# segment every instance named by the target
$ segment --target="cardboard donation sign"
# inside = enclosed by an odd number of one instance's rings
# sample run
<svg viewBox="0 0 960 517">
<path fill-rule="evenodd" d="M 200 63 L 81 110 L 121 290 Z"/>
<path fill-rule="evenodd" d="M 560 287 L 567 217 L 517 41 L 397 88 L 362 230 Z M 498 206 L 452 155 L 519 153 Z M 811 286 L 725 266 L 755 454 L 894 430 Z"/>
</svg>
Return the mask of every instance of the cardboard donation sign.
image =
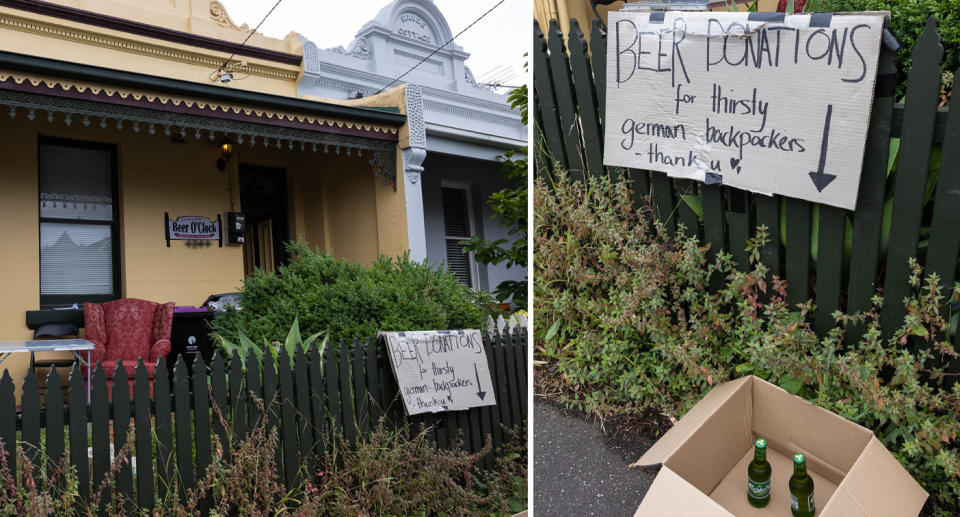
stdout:
<svg viewBox="0 0 960 517">
<path fill-rule="evenodd" d="M 928 495 L 869 430 L 808 402 L 754 376 L 748 376 L 716 386 L 648 450 L 634 466 L 663 464 L 635 515 L 639 517 L 675 515 L 758 517 L 763 516 L 791 516 L 788 482 L 793 470 L 792 455 L 796 452 L 805 453 L 808 473 L 813 477 L 816 517 L 917 516 Z M 755 439 L 763 437 L 767 442 L 767 459 L 772 469 L 770 502 L 765 508 L 752 508 L 747 499 L 747 466 L 753 458 Z"/>
<path fill-rule="evenodd" d="M 465 330 L 386 332 L 379 333 L 378 337 L 384 339 L 395 376 L 408 416 L 422 413 L 460 410 L 496 404 L 490 373 L 480 331 L 475 329 Z"/>
<path fill-rule="evenodd" d="M 607 81 L 604 153 L 604 165 L 663 171 L 674 177 L 726 185 L 769 195 L 778 194 L 854 210 L 876 78 L 885 13 L 787 15 L 782 13 L 712 12 L 611 12 L 608 19 Z"/>
</svg>

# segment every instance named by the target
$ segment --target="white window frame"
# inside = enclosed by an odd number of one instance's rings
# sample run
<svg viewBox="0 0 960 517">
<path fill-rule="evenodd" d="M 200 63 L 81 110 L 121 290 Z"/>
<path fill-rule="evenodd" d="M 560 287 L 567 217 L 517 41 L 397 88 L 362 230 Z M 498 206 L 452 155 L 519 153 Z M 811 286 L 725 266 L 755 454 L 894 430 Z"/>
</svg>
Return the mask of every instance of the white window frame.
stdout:
<svg viewBox="0 0 960 517">
<path fill-rule="evenodd" d="M 460 240 L 465 240 L 476 234 L 475 221 L 475 215 L 473 209 L 472 187 L 469 183 L 453 182 L 445 180 L 441 180 L 441 188 L 456 189 L 465 191 L 469 235 L 465 238 Z M 476 291 L 481 291 L 479 284 L 479 271 L 474 252 L 468 252 L 468 259 L 472 288 Z M 445 219 L 442 219 L 444 232 L 444 257 L 448 258 L 446 254 L 447 247 L 446 242 L 448 238 L 446 232 L 446 224 Z M 441 191 L 441 210 L 443 201 L 442 190 Z M 449 265 L 449 260 L 444 261 Z"/>
</svg>

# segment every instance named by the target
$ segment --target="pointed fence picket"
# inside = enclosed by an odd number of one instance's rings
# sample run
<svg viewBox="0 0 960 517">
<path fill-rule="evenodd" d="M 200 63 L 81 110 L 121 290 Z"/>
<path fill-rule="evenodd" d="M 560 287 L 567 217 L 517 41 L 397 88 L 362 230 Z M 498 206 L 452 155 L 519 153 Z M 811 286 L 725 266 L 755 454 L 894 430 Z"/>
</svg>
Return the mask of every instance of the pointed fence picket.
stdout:
<svg viewBox="0 0 960 517">
<path fill-rule="evenodd" d="M 881 49 L 856 210 L 850 211 L 796 199 L 755 194 L 728 187 L 673 180 L 660 171 L 625 170 L 637 205 L 651 203 L 658 218 L 672 231 L 682 222 L 689 234 L 710 245 L 708 256 L 712 260 L 721 249 L 731 254 L 740 269 L 749 267 L 746 244 L 763 224 L 769 240 L 760 248 L 760 260 L 768 267 L 768 279 L 774 275 L 787 279 L 787 302 L 797 304 L 812 300 L 816 306 L 813 325 L 821 336 L 835 326 L 834 311 L 852 314 L 871 309 L 871 299 L 881 286 L 886 297 L 880 322 L 885 336 L 891 336 L 903 323 L 905 311 L 903 299 L 915 289 L 909 283 L 908 259 L 915 256 L 928 274 L 938 273 L 945 288 L 951 289 L 957 277 L 960 249 L 960 141 L 960 120 L 938 105 L 942 51 L 936 24 L 932 16 L 912 51 L 913 59 L 904 104 L 894 104 L 895 78 L 894 52 L 885 47 Z M 602 141 L 605 112 L 606 34 L 598 20 L 593 21 L 589 52 L 584 49 L 584 34 L 577 23 L 571 23 L 566 46 L 558 24 L 552 20 L 546 37 L 535 20 L 533 37 L 535 148 L 539 177 L 551 178 L 554 166 L 568 171 L 572 179 L 583 179 L 585 168 L 590 175 L 622 179 L 619 167 L 601 168 Z M 896 174 L 889 174 L 890 138 L 901 138 Z M 942 158 L 937 176 L 930 172 L 931 151 L 942 144 Z M 845 337 L 848 343 L 861 339 L 862 327 L 852 326 Z M 892 210 L 888 237 L 882 236 L 884 212 Z M 686 201 L 700 200 L 701 215 L 695 214 Z M 721 287 L 723 279 L 714 274 L 710 288 Z M 956 360 L 951 371 L 960 372 L 960 360 Z M 945 311 L 950 291 L 943 292 Z M 960 330 L 953 339 L 960 346 Z"/>
<path fill-rule="evenodd" d="M 277 471 L 282 485 L 291 489 L 317 473 L 335 449 L 331 431 L 342 435 L 349 445 L 381 426 L 408 426 L 417 433 L 424 424 L 430 438 L 442 447 L 479 451 L 490 440 L 495 450 L 480 463 L 490 467 L 504 442 L 503 429 L 526 422 L 526 327 L 515 323 L 514 330 L 482 335 L 489 363 L 496 405 L 420 417 L 406 417 L 383 344 L 374 339 L 326 345 L 325 349 L 297 350 L 292 360 L 282 348 L 275 363 L 270 353 L 259 359 L 251 352 L 244 363 L 235 352 L 227 361 L 216 355 L 208 365 L 197 355 L 191 371 L 182 356 L 176 360 L 171 376 L 163 359 L 157 363 L 152 388 L 143 360 L 130 364 L 95 365 L 92 373 L 91 404 L 86 404 L 86 374 L 76 363 L 65 380 L 66 370 L 51 369 L 46 381 L 45 404 L 41 404 L 37 379 L 30 369 L 22 385 L 21 411 L 15 406 L 14 383 L 7 371 L 0 379 L 0 454 L 11 469 L 19 447 L 31 461 L 33 478 L 43 487 L 63 458 L 76 473 L 80 500 L 89 503 L 95 493 L 103 515 L 111 508 L 129 514 L 136 508 L 150 510 L 167 497 L 187 498 L 187 491 L 200 481 L 218 449 L 229 462 L 229 449 L 264 421 L 278 430 Z M 69 404 L 64 406 L 61 384 L 67 383 Z M 100 487 L 114 465 L 113 483 Z M 200 510 L 210 508 L 210 499 L 200 500 Z M 130 367 L 133 372 L 133 392 L 128 382 Z M 132 441 L 123 458 L 119 453 Z M 108 391 L 108 371 L 113 382 Z"/>
<path fill-rule="evenodd" d="M 174 478 L 174 460 L 172 444 L 171 393 L 168 372 L 165 361 L 159 361 L 155 370 L 154 388 L 155 408 L 155 430 L 157 446 L 156 450 L 157 490 L 159 499 L 164 500 L 172 486 Z"/>
<path fill-rule="evenodd" d="M 150 398 L 150 389 L 148 372 L 141 358 L 135 367 L 134 396 L 134 425 L 136 457 L 141 458 L 152 457 L 152 437 L 150 421 L 151 417 Z M 137 501 L 140 508 L 152 509 L 154 505 L 154 470 L 152 461 L 143 461 L 138 465 L 137 478 Z"/>
<path fill-rule="evenodd" d="M 125 514 L 132 514 L 134 501 L 131 459 L 132 455 L 131 451 L 124 452 L 127 442 L 127 436 L 130 429 L 130 401 L 127 370 L 119 360 L 114 368 L 112 397 L 114 446 L 112 453 L 113 461 L 116 462 L 119 455 L 123 455 L 120 467 L 116 474 L 116 496 L 120 498 Z"/>
<path fill-rule="evenodd" d="M 886 301 L 884 305 L 882 322 L 884 332 L 889 335 L 900 326 L 906 313 L 903 300 L 912 291 L 908 281 L 910 273 L 908 259 L 917 255 L 923 208 L 923 201 L 934 133 L 940 83 L 939 67 L 943 52 L 935 21 L 931 16 L 912 53 L 913 66 L 910 71 L 904 104 L 910 108 L 903 113 L 903 124 L 904 132 L 901 138 L 900 155 L 895 183 L 895 190 L 889 248 L 884 286 Z M 935 69 L 937 74 L 929 73 Z"/>
<path fill-rule="evenodd" d="M 69 379 L 69 439 L 70 449 L 69 462 L 75 468 L 78 484 L 78 494 L 81 501 L 89 501 L 90 487 L 89 457 L 87 452 L 88 422 L 86 391 L 86 379 L 82 372 L 78 363 L 74 363 Z M 0 414 L 11 414 L 13 409 L 8 413 L 4 403 L 3 381 L 0 381 Z M 11 420 L 10 424 L 15 426 L 15 421 Z M 144 507 L 148 508 L 152 506 L 147 503 Z M 0 437 L 3 433 L 2 428 L 0 428 Z M 152 452 L 148 449 L 146 456 Z M 149 428 L 149 418 L 146 424 Z"/>
</svg>

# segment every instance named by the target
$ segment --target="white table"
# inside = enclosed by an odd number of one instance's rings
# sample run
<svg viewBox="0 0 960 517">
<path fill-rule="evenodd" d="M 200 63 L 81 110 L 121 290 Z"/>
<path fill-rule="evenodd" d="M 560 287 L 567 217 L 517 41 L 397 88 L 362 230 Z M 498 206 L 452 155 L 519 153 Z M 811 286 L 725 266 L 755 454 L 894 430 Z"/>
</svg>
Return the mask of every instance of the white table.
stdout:
<svg viewBox="0 0 960 517">
<path fill-rule="evenodd" d="M 92 368 L 90 368 L 91 354 L 95 346 L 91 341 L 80 339 L 52 339 L 46 340 L 6 341 L 0 341 L 0 364 L 12 353 L 57 351 L 58 352 L 69 351 L 73 353 L 81 365 L 87 366 L 87 403 L 90 404 L 90 391 Z M 82 352 L 86 352 L 86 362 L 82 356 Z"/>
</svg>

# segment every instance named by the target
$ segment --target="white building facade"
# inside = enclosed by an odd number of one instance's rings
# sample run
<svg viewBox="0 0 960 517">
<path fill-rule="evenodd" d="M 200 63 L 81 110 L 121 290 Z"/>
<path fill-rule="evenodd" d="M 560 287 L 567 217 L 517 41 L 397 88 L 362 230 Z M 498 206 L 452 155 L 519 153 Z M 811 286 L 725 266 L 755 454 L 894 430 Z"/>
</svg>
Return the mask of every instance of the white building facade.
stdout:
<svg viewBox="0 0 960 517">
<path fill-rule="evenodd" d="M 366 97 L 403 82 L 407 83 L 407 114 L 410 131 L 410 146 L 403 150 L 405 195 L 411 258 L 446 265 L 465 283 L 476 289 L 491 291 L 503 280 L 522 280 L 527 272 L 522 268 L 478 264 L 470 255 L 464 255 L 458 242 L 475 234 L 484 239 L 508 238 L 508 229 L 500 226 L 486 202 L 490 194 L 507 186 L 500 172 L 500 159 L 508 150 L 519 150 L 526 145 L 527 132 L 519 114 L 508 106 L 505 96 L 477 84 L 465 62 L 470 55 L 452 42 L 431 55 L 439 47 L 451 39 L 452 33 L 443 15 L 431 0 L 394 0 L 363 26 L 349 45 L 322 50 L 304 37 L 304 74 L 298 86 L 298 95 L 337 99 Z M 425 59 L 414 71 L 409 69 Z M 390 83 L 402 75 L 400 82 Z"/>
</svg>

